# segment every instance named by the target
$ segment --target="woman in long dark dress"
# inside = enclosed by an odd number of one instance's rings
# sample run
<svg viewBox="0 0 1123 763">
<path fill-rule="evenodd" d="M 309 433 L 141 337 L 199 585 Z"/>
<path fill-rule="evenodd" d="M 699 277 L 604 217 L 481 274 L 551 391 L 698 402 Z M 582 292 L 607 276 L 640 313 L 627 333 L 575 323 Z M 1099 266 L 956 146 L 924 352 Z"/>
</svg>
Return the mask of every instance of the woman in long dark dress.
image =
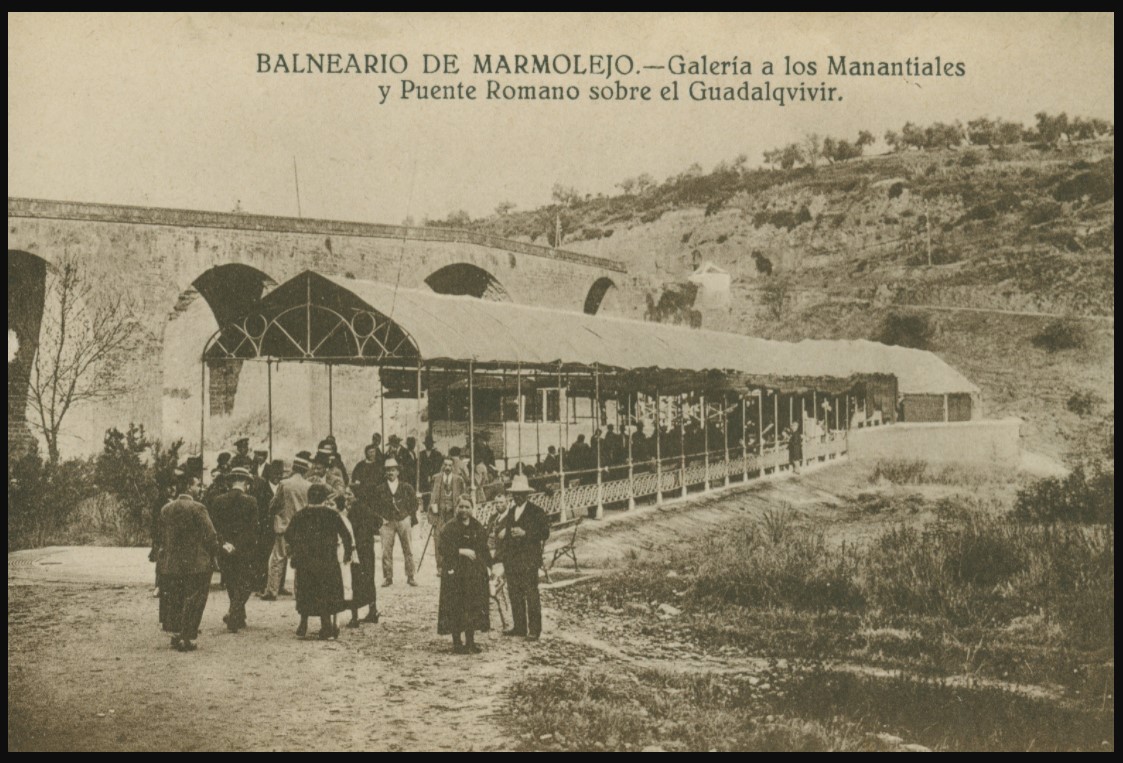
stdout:
<svg viewBox="0 0 1123 763">
<path fill-rule="evenodd" d="M 452 636 L 454 653 L 477 653 L 481 651 L 474 641 L 475 631 L 489 631 L 489 578 L 492 561 L 488 546 L 487 532 L 481 523 L 473 517 L 471 501 L 465 497 L 458 503 L 455 520 L 444 526 L 439 539 L 442 563 L 438 619 L 438 634 Z"/>
<path fill-rule="evenodd" d="M 301 618 L 297 633 L 301 638 L 307 634 L 308 617 L 319 617 L 321 622 L 320 639 L 336 638 L 340 632 L 333 622 L 334 616 L 348 607 L 344 594 L 343 576 L 337 552 L 338 545 L 342 539 L 345 563 L 350 564 L 354 548 L 351 533 L 331 500 L 331 491 L 325 484 L 317 483 L 310 487 L 308 493 L 309 505 L 294 515 L 285 534 L 286 541 L 291 545 L 290 557 L 295 570 L 296 606 Z"/>
<path fill-rule="evenodd" d="M 358 483 L 352 500 L 348 502 L 347 515 L 353 529 L 355 542 L 355 555 L 352 576 L 353 597 L 352 602 L 352 618 L 347 626 L 357 628 L 361 622 L 379 623 L 375 578 L 375 543 L 382 520 L 375 511 L 371 498 L 373 487 Z M 360 621 L 358 610 L 365 606 L 369 607 L 368 614 Z"/>
</svg>

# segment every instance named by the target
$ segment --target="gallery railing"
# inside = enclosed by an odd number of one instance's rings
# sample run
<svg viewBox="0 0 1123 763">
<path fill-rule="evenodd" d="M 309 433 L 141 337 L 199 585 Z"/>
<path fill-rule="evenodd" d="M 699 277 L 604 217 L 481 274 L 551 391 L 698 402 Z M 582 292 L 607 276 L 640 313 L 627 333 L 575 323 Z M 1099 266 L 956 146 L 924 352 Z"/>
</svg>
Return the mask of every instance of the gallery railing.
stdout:
<svg viewBox="0 0 1123 763">
<path fill-rule="evenodd" d="M 793 468 L 787 441 L 755 447 L 726 449 L 638 461 L 599 468 L 577 470 L 538 477 L 533 482 L 544 485 L 542 489 L 532 494 L 530 500 L 544 509 L 554 523 L 564 523 L 604 506 L 631 506 L 637 501 L 654 497 L 657 502 L 747 481 Z M 827 461 L 839 458 L 847 452 L 846 432 L 841 430 L 807 438 L 803 444 L 803 464 Z M 475 516 L 486 525 L 492 518 L 509 505 L 509 499 L 505 494 L 495 498 L 476 502 Z"/>
</svg>

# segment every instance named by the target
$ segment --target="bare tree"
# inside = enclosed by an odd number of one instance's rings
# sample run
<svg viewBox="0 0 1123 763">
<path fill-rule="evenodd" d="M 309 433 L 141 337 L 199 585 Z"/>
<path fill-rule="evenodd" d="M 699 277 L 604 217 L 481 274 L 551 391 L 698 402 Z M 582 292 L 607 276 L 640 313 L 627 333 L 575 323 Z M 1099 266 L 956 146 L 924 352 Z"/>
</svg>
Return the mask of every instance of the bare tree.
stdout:
<svg viewBox="0 0 1123 763">
<path fill-rule="evenodd" d="M 63 263 L 49 277 L 39 342 L 29 380 L 29 400 L 36 419 L 29 423 L 44 437 L 51 463 L 59 462 L 59 439 L 65 417 L 76 408 L 120 396 L 131 388 L 128 377 L 115 372 L 107 361 L 117 354 L 132 347 L 140 327 L 120 296 L 94 299 L 95 283 L 83 274 L 78 264 L 71 260 Z"/>
</svg>

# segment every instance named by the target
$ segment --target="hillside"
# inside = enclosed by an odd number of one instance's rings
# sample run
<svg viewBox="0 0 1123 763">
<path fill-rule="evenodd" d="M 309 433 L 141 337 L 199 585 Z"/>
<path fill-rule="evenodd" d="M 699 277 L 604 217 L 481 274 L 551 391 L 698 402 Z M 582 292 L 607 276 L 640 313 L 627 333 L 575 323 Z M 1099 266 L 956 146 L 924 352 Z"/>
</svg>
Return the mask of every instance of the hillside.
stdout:
<svg viewBox="0 0 1123 763">
<path fill-rule="evenodd" d="M 1026 447 L 1070 460 L 1103 450 L 1114 408 L 1114 140 L 1110 138 L 1045 146 L 1032 144 L 911 151 L 786 170 L 750 170 L 741 164 L 723 165 L 706 175 L 697 167 L 640 193 L 570 200 L 568 204 L 472 221 L 471 227 L 527 241 L 550 242 L 560 218 L 565 248 L 625 260 L 632 276 L 656 301 L 664 288 L 683 281 L 695 264 L 709 260 L 733 274 L 732 308 L 703 312 L 704 326 L 774 338 L 885 338 L 934 350 L 982 386 L 987 416 L 1017 415 L 1026 420 Z M 986 313 L 935 308 L 980 308 Z M 889 320 L 899 330 L 886 335 Z"/>
</svg>

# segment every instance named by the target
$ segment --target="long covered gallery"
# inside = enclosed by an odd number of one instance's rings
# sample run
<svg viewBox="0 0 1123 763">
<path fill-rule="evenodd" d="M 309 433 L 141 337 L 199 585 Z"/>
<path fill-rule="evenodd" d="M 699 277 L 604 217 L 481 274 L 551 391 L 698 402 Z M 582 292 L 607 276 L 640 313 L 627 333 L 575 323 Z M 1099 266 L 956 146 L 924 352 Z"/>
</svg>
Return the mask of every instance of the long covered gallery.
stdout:
<svg viewBox="0 0 1123 763">
<path fill-rule="evenodd" d="M 243 315 L 223 323 L 204 349 L 202 389 L 227 363 L 318 364 L 328 367 L 328 404 L 323 429 L 330 433 L 347 413 L 335 410 L 330 387 L 334 368 L 368 369 L 371 399 L 409 401 L 416 423 L 411 431 L 433 437 L 439 449 L 461 448 L 473 474 L 478 462 L 487 461 L 501 474 L 526 473 L 540 492 L 535 500 L 560 520 L 701 490 L 787 469 L 796 451 L 806 460 L 827 460 L 845 453 L 848 428 L 893 424 L 909 395 L 934 395 L 946 402 L 954 395 L 978 396 L 972 384 L 933 355 L 867 342 L 777 342 L 739 335 L 437 294 L 306 271 L 268 293 Z M 265 390 L 267 443 L 274 450 L 272 388 Z M 209 412 L 203 402 L 200 441 L 205 443 Z"/>
</svg>

